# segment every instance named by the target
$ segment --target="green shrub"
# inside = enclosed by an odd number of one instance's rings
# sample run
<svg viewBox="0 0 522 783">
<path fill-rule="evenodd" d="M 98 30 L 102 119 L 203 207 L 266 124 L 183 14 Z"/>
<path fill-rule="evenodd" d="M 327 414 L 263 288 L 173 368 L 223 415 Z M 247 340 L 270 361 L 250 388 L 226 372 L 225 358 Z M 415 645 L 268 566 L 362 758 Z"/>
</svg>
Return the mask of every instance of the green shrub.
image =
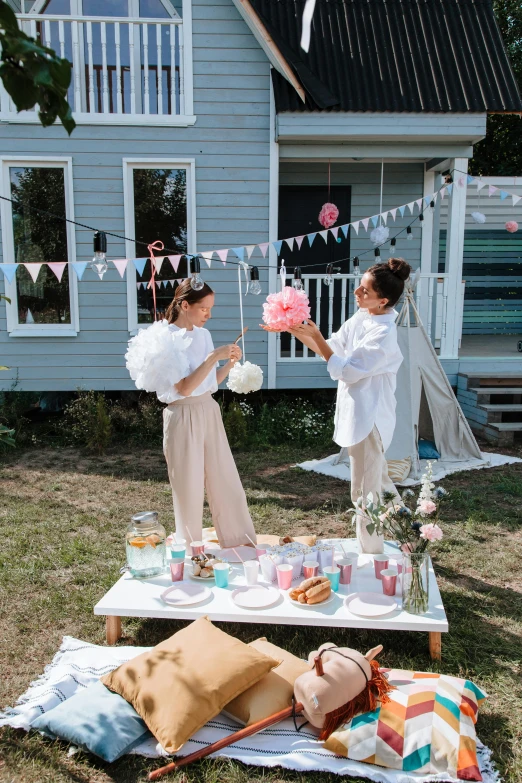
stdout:
<svg viewBox="0 0 522 783">
<path fill-rule="evenodd" d="M 110 442 L 112 433 L 111 421 L 108 410 L 107 403 L 103 394 L 97 394 L 95 411 L 88 436 L 87 443 L 88 449 L 99 454 L 103 454 Z"/>
<path fill-rule="evenodd" d="M 90 450 L 100 454 L 105 451 L 111 439 L 112 431 L 109 406 L 102 392 L 88 391 L 80 391 L 77 398 L 66 406 L 64 416 L 60 428 L 66 441 L 71 444 L 85 446 Z"/>
<path fill-rule="evenodd" d="M 234 400 L 223 413 L 223 420 L 229 443 L 231 447 L 239 449 L 243 448 L 247 445 L 248 435 L 247 419 L 239 403 Z"/>
</svg>

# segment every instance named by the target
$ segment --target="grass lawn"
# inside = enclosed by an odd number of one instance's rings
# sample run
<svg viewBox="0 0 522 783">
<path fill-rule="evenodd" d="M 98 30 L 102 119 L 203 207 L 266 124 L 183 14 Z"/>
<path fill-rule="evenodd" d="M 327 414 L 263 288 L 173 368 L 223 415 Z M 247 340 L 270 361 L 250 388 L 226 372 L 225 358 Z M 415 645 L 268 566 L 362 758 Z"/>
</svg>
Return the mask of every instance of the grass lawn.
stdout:
<svg viewBox="0 0 522 783">
<path fill-rule="evenodd" d="M 56 653 L 64 634 L 104 645 L 104 618 L 93 616 L 92 607 L 116 579 L 124 558 L 124 533 L 132 512 L 150 508 L 158 509 L 168 530 L 172 527 L 171 497 L 161 450 L 129 451 L 123 448 L 103 458 L 88 457 L 71 450 L 33 450 L 13 453 L 0 466 L 0 654 L 1 658 L 0 705 L 11 705 Z M 490 694 L 478 720 L 478 737 L 491 748 L 505 783 L 519 783 L 522 779 L 521 657 L 522 653 L 522 464 L 458 475 L 443 482 L 452 495 L 443 512 L 445 539 L 436 547 L 435 562 L 451 632 L 443 636 L 443 662 L 429 660 L 427 634 L 391 632 L 325 631 L 321 629 L 278 626 L 224 625 L 225 629 L 247 642 L 261 635 L 303 657 L 326 640 L 365 650 L 381 642 L 385 648 L 380 660 L 382 665 L 444 672 L 470 678 Z M 288 448 L 236 455 L 257 532 L 330 535 L 350 535 L 351 528 L 341 512 L 349 506 L 349 484 L 291 468 L 294 461 L 319 456 L 313 449 Z M 66 745 L 5 728 L 0 734 L 0 782 L 5 783 L 133 783 L 144 780 L 155 762 L 129 756 L 109 766 L 83 753 L 68 756 Z M 228 760 L 207 760 L 168 780 L 205 782 L 230 781 L 234 783 L 296 781 L 338 782 L 336 776 L 247 767 Z M 182 624 L 178 622 L 124 619 L 122 644 L 153 645 L 175 632 Z"/>
</svg>

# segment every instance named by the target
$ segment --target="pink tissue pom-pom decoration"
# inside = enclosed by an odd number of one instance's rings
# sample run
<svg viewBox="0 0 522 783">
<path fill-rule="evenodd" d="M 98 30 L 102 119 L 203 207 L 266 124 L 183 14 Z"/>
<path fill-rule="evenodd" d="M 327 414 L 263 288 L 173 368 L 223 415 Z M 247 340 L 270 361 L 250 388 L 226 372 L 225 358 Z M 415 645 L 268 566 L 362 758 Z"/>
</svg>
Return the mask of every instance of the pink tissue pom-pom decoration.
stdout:
<svg viewBox="0 0 522 783">
<path fill-rule="evenodd" d="M 310 307 L 308 298 L 305 292 L 301 290 L 297 290 L 290 286 L 285 286 L 283 291 L 273 294 L 269 294 L 266 301 L 263 305 L 263 321 L 270 327 L 280 330 L 286 330 L 310 318 Z"/>
<path fill-rule="evenodd" d="M 332 203 L 328 202 L 322 206 L 318 219 L 320 223 L 323 227 L 327 229 L 334 225 L 337 220 L 339 215 L 339 211 L 336 205 Z"/>
<path fill-rule="evenodd" d="M 518 231 L 519 226 L 517 222 L 515 221 L 509 221 L 505 223 L 505 229 L 510 233 L 514 233 Z"/>
</svg>

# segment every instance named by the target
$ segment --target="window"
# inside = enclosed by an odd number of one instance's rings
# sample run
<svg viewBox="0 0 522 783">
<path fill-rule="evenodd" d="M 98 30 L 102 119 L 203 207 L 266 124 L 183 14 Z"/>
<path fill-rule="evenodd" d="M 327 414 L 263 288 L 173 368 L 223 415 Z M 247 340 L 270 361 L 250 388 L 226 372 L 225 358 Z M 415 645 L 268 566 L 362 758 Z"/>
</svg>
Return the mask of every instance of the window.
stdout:
<svg viewBox="0 0 522 783">
<path fill-rule="evenodd" d="M 8 330 L 14 337 L 23 334 L 39 335 L 60 334 L 75 335 L 78 330 L 77 287 L 74 273 L 65 265 L 60 281 L 46 263 L 74 260 L 74 227 L 59 216 L 72 218 L 71 176 L 70 161 L 52 161 L 4 160 L 2 170 L 3 195 L 13 202 L 2 201 L 3 263 L 41 264 L 35 280 L 24 266 L 19 266 L 12 283 L 5 282 L 7 296 L 11 297 L 11 304 L 7 306 Z M 59 217 L 55 218 L 42 214 L 42 210 Z"/>
<path fill-rule="evenodd" d="M 194 161 L 167 160 L 143 162 L 124 161 L 126 235 L 137 240 L 136 244 L 127 242 L 127 254 L 129 258 L 143 258 L 147 256 L 147 245 L 159 240 L 164 243 L 166 255 L 182 255 L 193 250 L 195 244 L 194 189 Z M 134 331 L 138 326 L 153 322 L 153 292 L 148 286 L 151 276 L 151 262 L 147 260 L 142 274 L 137 273 L 132 264 L 128 266 L 129 330 Z M 173 296 L 174 289 L 173 280 L 188 277 L 186 258 L 182 258 L 176 273 L 166 257 L 159 272 L 155 272 L 156 288 L 156 305 L 158 313 L 164 313 Z"/>
</svg>

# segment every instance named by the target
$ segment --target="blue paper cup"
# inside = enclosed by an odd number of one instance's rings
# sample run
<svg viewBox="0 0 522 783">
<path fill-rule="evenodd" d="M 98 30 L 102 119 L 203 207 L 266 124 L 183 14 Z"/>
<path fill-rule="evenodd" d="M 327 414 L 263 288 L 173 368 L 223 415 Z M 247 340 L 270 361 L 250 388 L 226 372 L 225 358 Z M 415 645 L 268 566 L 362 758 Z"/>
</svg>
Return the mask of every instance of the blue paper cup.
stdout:
<svg viewBox="0 0 522 783">
<path fill-rule="evenodd" d="M 340 568 L 337 566 L 328 566 L 323 569 L 323 574 L 330 580 L 332 590 L 336 592 L 339 588 L 340 580 Z"/>
<path fill-rule="evenodd" d="M 213 567 L 214 574 L 215 578 L 215 583 L 217 587 L 224 588 L 228 587 L 229 581 L 229 575 L 230 567 L 228 563 L 215 563 Z"/>
<path fill-rule="evenodd" d="M 170 555 L 172 559 L 184 559 L 186 556 L 186 544 L 171 544 L 170 551 Z"/>
</svg>

